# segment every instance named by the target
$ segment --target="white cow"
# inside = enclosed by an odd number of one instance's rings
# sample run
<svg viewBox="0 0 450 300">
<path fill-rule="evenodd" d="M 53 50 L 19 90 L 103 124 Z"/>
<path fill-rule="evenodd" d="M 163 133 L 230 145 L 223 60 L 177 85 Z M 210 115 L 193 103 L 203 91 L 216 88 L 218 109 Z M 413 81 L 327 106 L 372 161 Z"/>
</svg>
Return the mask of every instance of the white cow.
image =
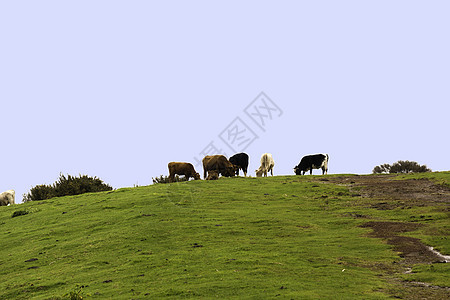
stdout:
<svg viewBox="0 0 450 300">
<path fill-rule="evenodd" d="M 272 176 L 273 176 L 273 172 L 274 162 L 272 155 L 269 153 L 264 153 L 261 157 L 261 166 L 256 170 L 255 170 L 257 178 L 258 177 L 262 177 L 263 173 L 265 178 L 267 175 L 268 171 L 270 171 Z"/>
<path fill-rule="evenodd" d="M 0 206 L 6 206 L 9 204 L 15 204 L 15 191 L 13 190 L 9 190 L 0 194 Z"/>
</svg>

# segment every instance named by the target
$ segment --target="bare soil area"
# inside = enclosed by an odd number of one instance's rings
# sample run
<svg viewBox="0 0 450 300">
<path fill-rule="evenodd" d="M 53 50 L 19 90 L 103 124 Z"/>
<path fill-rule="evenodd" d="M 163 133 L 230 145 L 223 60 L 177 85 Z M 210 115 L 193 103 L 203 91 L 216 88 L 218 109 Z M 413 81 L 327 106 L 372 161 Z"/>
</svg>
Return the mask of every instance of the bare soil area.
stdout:
<svg viewBox="0 0 450 300">
<path fill-rule="evenodd" d="M 442 263 L 444 262 L 439 255 L 432 251 L 417 238 L 407 237 L 398 235 L 396 234 L 417 230 L 421 225 L 417 223 L 387 222 L 377 222 L 373 221 L 364 224 L 362 227 L 370 228 L 374 231 L 369 236 L 385 239 L 389 245 L 393 245 L 393 250 L 400 253 L 400 257 L 404 259 L 401 263 L 407 266 L 419 263 Z"/>
<path fill-rule="evenodd" d="M 445 185 L 437 184 L 427 179 L 411 179 L 403 180 L 395 179 L 397 175 L 384 175 L 362 176 L 355 175 L 355 176 L 336 177 L 329 180 L 331 182 L 348 186 L 353 190 L 358 191 L 362 197 L 375 199 L 379 199 L 381 202 L 373 204 L 373 207 L 380 209 L 406 208 L 414 206 L 426 206 L 435 205 L 439 203 L 445 203 L 450 204 L 450 187 Z M 389 202 L 384 201 L 389 199 Z"/>
<path fill-rule="evenodd" d="M 362 176 L 356 175 L 352 176 L 345 176 L 319 180 L 347 186 L 354 197 L 358 196 L 370 200 L 363 203 L 369 207 L 380 210 L 407 209 L 414 207 L 435 206 L 444 211 L 450 211 L 450 188 L 427 179 L 416 179 L 398 180 L 396 175 L 384 175 Z M 444 258 L 416 238 L 403 236 L 401 234 L 419 229 L 423 225 L 417 221 L 427 221 L 427 215 L 417 217 L 418 219 L 411 222 L 399 222 L 369 221 L 361 227 L 373 229 L 369 236 L 382 239 L 392 246 L 394 251 L 398 252 L 403 259 L 398 262 L 392 262 L 398 266 L 377 266 L 391 274 L 391 280 L 404 286 L 404 290 L 392 292 L 394 297 L 405 299 L 450 299 L 450 288 L 431 286 L 425 283 L 415 282 L 406 282 L 399 279 L 394 273 L 407 272 L 413 265 L 423 263 L 427 264 L 436 263 L 445 263 Z"/>
</svg>

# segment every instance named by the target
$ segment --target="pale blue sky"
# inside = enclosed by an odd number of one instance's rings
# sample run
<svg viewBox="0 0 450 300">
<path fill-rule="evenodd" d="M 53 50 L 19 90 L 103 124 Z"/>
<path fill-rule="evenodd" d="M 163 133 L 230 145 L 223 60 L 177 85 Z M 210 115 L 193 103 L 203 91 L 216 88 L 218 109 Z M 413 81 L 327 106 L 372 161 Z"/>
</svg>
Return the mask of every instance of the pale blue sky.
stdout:
<svg viewBox="0 0 450 300">
<path fill-rule="evenodd" d="M 263 152 L 272 152 L 275 162 L 274 174 L 293 174 L 292 169 L 305 154 L 326 153 L 330 154 L 329 173 L 370 173 L 374 166 L 399 160 L 414 160 L 435 170 L 450 170 L 448 130 L 450 83 L 449 1 L 0 1 L 0 91 L 2 124 L 0 131 L 4 141 L 0 157 L 1 166 L 0 190 L 16 189 L 16 202 L 34 185 L 54 183 L 60 173 L 96 175 L 116 188 L 151 184 L 151 178 L 167 173 L 167 162 L 186 161 L 194 163 L 211 141 L 229 155 L 235 153 L 223 140 L 228 129 L 253 133 L 233 142 L 253 140 L 244 150 L 250 154 L 250 169 L 253 176 Z M 245 112 L 261 105 L 257 98 L 262 92 L 279 108 L 261 129 Z"/>
</svg>

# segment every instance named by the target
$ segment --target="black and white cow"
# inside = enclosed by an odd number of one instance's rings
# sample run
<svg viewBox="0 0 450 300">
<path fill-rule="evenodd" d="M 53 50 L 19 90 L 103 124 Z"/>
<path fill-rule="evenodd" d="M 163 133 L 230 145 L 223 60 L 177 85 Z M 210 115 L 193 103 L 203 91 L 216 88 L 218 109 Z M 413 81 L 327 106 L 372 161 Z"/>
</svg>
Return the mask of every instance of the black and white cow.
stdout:
<svg viewBox="0 0 450 300">
<path fill-rule="evenodd" d="M 329 158 L 328 154 L 317 154 L 313 155 L 308 155 L 303 157 L 298 165 L 294 167 L 294 171 L 296 175 L 303 175 L 309 170 L 311 175 L 313 169 L 322 169 L 322 175 L 327 174 L 328 168 L 328 162 Z"/>
<path fill-rule="evenodd" d="M 234 165 L 235 165 L 236 170 L 236 175 L 239 176 L 239 169 L 242 169 L 245 177 L 247 174 L 248 166 L 249 162 L 249 158 L 248 154 L 244 153 L 237 153 L 229 158 L 229 161 Z"/>
</svg>

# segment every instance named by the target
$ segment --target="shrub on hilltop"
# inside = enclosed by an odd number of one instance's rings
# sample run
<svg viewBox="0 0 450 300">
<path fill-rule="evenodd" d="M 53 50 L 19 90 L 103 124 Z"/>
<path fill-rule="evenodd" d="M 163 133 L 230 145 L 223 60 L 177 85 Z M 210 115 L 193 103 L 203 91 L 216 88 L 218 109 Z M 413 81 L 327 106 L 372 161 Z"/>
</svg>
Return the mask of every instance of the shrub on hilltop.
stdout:
<svg viewBox="0 0 450 300">
<path fill-rule="evenodd" d="M 77 195 L 85 193 L 107 191 L 112 190 L 112 187 L 96 177 L 90 177 L 86 175 L 80 175 L 78 177 L 67 175 L 67 177 L 61 173 L 59 178 L 54 184 L 50 185 L 38 185 L 32 188 L 28 194 L 24 195 L 24 202 L 31 201 L 35 201 L 49 199 L 54 197 L 58 197 L 72 195 Z"/>
<path fill-rule="evenodd" d="M 374 168 L 372 172 L 374 174 L 391 173 L 413 173 L 430 172 L 433 170 L 429 169 L 426 165 L 420 165 L 419 163 L 412 161 L 407 161 L 409 160 L 403 161 L 399 160 L 399 161 L 391 165 L 387 164 L 383 164 Z"/>
<path fill-rule="evenodd" d="M 159 177 L 152 178 L 152 180 L 154 184 L 161 183 L 170 183 L 169 176 L 160 175 Z M 174 178 L 174 182 L 179 182 L 188 181 L 188 177 L 187 179 L 186 176 L 180 177 L 179 175 L 175 175 Z"/>
</svg>

